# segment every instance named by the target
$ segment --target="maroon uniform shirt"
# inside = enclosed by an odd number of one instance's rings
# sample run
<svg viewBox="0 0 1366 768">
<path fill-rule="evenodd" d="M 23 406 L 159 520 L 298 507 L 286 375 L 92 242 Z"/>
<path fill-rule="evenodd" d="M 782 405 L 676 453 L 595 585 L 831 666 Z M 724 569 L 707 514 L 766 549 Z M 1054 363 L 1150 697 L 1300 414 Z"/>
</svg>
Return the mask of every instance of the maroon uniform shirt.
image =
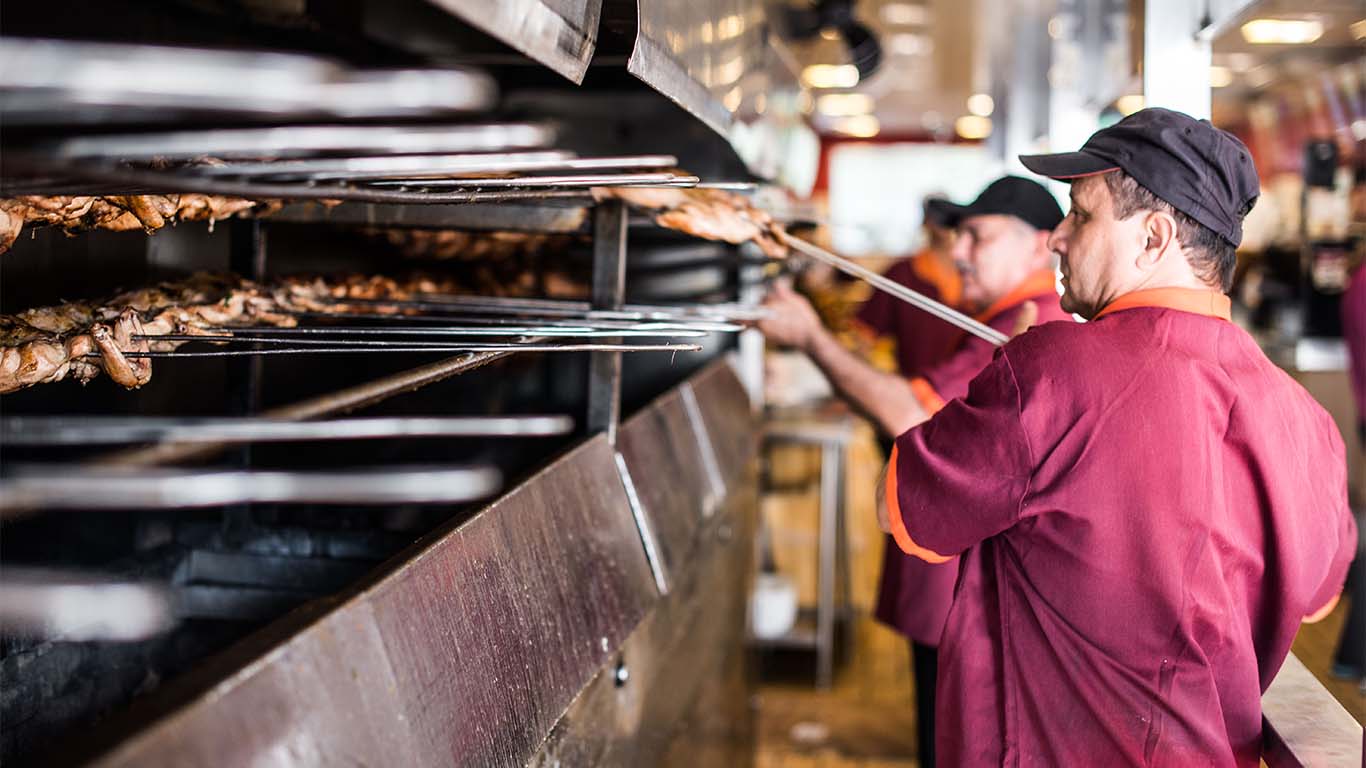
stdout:
<svg viewBox="0 0 1366 768">
<path fill-rule="evenodd" d="M 989 363 L 996 347 L 880 291 L 859 312 L 860 321 L 881 335 L 896 334 L 901 373 L 910 378 L 920 404 L 933 415 L 946 401 L 966 394 L 970 380 Z M 958 575 L 957 558 L 936 565 L 903 553 L 889 536 L 886 544 L 874 618 L 922 645 L 939 645 Z M 1007 334 L 1012 328 L 1024 302 L 1032 299 L 1039 307 L 1039 322 L 1071 317 L 1061 310 L 1051 270 L 1032 275 L 1012 292 L 978 315 L 977 319 Z M 919 277 L 925 270 L 913 270 L 911 261 L 899 263 L 887 272 L 888 276 L 936 299 L 943 296 L 938 286 Z"/>
<path fill-rule="evenodd" d="M 1302 619 L 1332 605 L 1344 580 L 1357 538 L 1347 503 L 1343 443 L 1330 417 L 1304 390 L 1268 361 L 1248 335 L 1227 320 L 1228 297 L 1212 292 L 1166 289 L 1123 296 L 1089 324 L 1048 323 L 1012 340 L 971 384 L 969 394 L 897 440 L 888 471 L 887 496 L 892 532 L 905 551 L 933 561 L 968 551 L 940 649 L 937 748 L 946 765 L 1258 765 L 1261 740 L 1260 696 L 1278 671 Z"/>
</svg>

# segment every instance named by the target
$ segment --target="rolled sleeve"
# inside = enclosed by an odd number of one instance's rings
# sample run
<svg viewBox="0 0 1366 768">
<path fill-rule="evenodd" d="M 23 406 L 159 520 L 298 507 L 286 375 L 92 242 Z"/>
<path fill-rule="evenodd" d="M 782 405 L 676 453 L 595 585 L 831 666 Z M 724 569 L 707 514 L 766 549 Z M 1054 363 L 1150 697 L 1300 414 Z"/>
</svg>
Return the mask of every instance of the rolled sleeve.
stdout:
<svg viewBox="0 0 1366 768">
<path fill-rule="evenodd" d="M 949 402 L 934 418 L 898 437 L 888 469 L 886 493 L 890 527 L 899 546 L 908 553 L 931 562 L 940 562 L 1014 525 L 1019 519 L 1023 500 L 1028 491 L 1033 463 L 1028 441 L 1020 420 L 1020 392 L 1007 357 L 1002 353 L 973 380 L 966 398 Z"/>
</svg>

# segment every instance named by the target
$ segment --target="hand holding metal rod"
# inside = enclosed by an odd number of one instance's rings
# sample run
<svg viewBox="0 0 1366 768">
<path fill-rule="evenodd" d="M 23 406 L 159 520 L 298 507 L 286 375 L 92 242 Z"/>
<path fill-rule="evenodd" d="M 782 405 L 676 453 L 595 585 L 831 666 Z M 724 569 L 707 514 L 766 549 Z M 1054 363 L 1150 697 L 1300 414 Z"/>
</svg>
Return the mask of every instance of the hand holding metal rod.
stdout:
<svg viewBox="0 0 1366 768">
<path fill-rule="evenodd" d="M 1008 336 L 976 320 L 873 271 L 794 236 L 783 233 L 782 239 L 792 249 L 869 283 L 874 287 L 995 345 L 1002 346 L 1009 340 Z"/>
</svg>

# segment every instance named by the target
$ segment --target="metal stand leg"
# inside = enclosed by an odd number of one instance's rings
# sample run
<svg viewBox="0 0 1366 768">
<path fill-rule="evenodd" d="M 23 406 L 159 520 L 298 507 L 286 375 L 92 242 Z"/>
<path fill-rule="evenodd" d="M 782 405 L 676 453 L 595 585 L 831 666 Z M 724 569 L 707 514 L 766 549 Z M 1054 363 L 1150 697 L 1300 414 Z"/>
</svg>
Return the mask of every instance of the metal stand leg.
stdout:
<svg viewBox="0 0 1366 768">
<path fill-rule="evenodd" d="M 267 252 L 266 232 L 259 219 L 242 219 L 229 221 L 229 266 L 232 271 L 253 281 L 261 281 L 265 275 Z M 260 411 L 264 357 L 250 356 L 246 358 L 228 361 L 228 373 L 233 410 L 242 415 L 249 416 Z M 250 505 L 235 505 L 224 509 L 224 529 L 228 541 L 244 538 L 253 526 Z M 251 467 L 251 446 L 242 446 L 233 457 L 242 469 Z"/>
<path fill-rule="evenodd" d="M 839 493 L 842 451 L 840 444 L 823 442 L 821 449 L 818 557 L 817 653 L 817 684 L 823 688 L 829 687 L 833 679 L 835 600 L 840 520 Z"/>
<path fill-rule="evenodd" d="M 627 229 L 627 213 L 624 204 L 619 201 L 606 201 L 594 208 L 594 253 L 591 300 L 594 309 L 620 309 L 624 302 Z M 622 360 L 620 352 L 592 352 L 590 362 L 586 427 L 589 434 L 605 432 L 610 443 L 614 445 L 620 412 L 620 387 Z M 614 343 L 620 339 L 603 339 L 607 343 Z"/>
</svg>

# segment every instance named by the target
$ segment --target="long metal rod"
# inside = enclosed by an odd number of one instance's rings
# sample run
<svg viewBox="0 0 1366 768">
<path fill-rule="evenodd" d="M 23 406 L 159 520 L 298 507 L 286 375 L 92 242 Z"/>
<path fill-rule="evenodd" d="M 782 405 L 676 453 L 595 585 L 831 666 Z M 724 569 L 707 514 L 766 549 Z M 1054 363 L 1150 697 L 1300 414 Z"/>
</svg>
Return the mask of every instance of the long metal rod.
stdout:
<svg viewBox="0 0 1366 768">
<path fill-rule="evenodd" d="M 121 354 L 129 358 L 175 358 L 318 354 L 467 352 L 472 351 L 529 352 L 598 352 L 602 351 L 641 352 L 658 351 L 662 352 L 699 351 L 702 346 L 688 343 L 632 344 L 585 343 L 569 344 L 514 343 L 508 344 L 471 342 L 463 344 L 432 343 L 426 346 L 416 342 L 393 346 L 391 342 L 354 342 L 344 347 L 340 342 L 328 341 L 319 342 L 333 346 L 296 346 L 306 344 L 306 340 L 293 340 L 294 347 L 250 349 L 188 351 L 126 351 Z M 278 340 L 245 337 L 236 339 L 243 342 L 264 343 Z M 99 353 L 90 353 L 87 358 L 99 359 Z M 189 337 L 201 341 L 205 337 Z"/>
<path fill-rule="evenodd" d="M 556 188 L 589 188 L 611 184 L 631 186 L 650 185 L 681 186 L 695 186 L 697 177 L 665 172 L 648 173 L 590 174 L 440 179 L 417 178 L 374 182 L 370 183 L 371 187 L 404 186 L 421 188 L 486 189 L 516 188 L 523 189 Z"/>
<path fill-rule="evenodd" d="M 681 306 L 625 304 L 620 310 L 594 310 L 588 302 L 575 301 L 508 299 L 485 297 L 423 296 L 417 299 L 367 299 L 321 297 L 317 300 L 340 306 L 372 306 L 406 308 L 431 312 L 441 311 L 526 316 L 544 316 L 568 318 L 580 318 L 591 321 L 605 320 L 638 321 L 689 321 L 693 320 L 732 321 L 756 320 L 766 316 L 764 308 L 732 304 L 696 304 Z"/>
<path fill-rule="evenodd" d="M 395 417 L 342 419 L 302 422 L 264 418 L 180 418 L 72 416 L 20 416 L 0 420 L 0 442 L 9 445 L 86 445 L 153 442 L 222 442 L 226 443 L 316 441 L 402 438 L 550 436 L 566 434 L 573 429 L 573 419 L 568 416 Z"/>
<path fill-rule="evenodd" d="M 737 323 L 705 319 L 659 320 L 623 320 L 602 318 L 578 320 L 572 317 L 535 317 L 534 322 L 540 327 L 587 328 L 598 330 L 688 330 L 710 332 L 740 332 L 746 327 Z M 520 326 L 526 321 L 520 318 L 498 317 L 475 317 L 450 315 L 425 316 L 346 312 L 345 319 L 442 324 L 457 320 L 462 323 L 496 326 Z M 334 312 L 287 312 L 295 317 L 315 319 L 336 319 L 340 316 Z M 233 331 L 242 329 L 229 326 L 219 326 L 204 329 L 210 331 Z M 255 332 L 267 329 L 251 329 Z"/>
<path fill-rule="evenodd" d="M 788 245 L 799 252 L 867 282 L 874 287 L 997 346 L 1003 345 L 1010 339 L 1007 335 L 949 307 L 853 262 L 791 235 L 786 235 L 784 239 Z"/>
<path fill-rule="evenodd" d="M 207 177 L 237 176 L 242 177 L 302 177 L 314 180 L 407 179 L 429 178 L 434 179 L 453 174 L 564 171 L 599 171 L 612 169 L 673 168 L 677 166 L 677 158 L 667 155 L 618 156 L 578 158 L 566 151 L 552 151 L 496 154 L 416 155 L 327 158 L 265 162 L 245 162 L 198 166 L 183 169 L 188 172 Z"/>
<path fill-rule="evenodd" d="M 564 327 L 551 327 L 535 325 L 493 326 L 471 328 L 432 326 L 396 326 L 387 328 L 353 326 L 272 328 L 224 328 L 214 331 L 215 335 L 191 334 L 156 334 L 134 335 L 134 339 L 174 341 L 231 341 L 260 340 L 264 337 L 338 337 L 334 340 L 346 343 L 355 342 L 354 336 L 400 336 L 478 337 L 503 336 L 541 336 L 550 338 L 643 337 L 699 338 L 708 334 L 706 330 L 672 327 L 661 323 L 655 328 L 612 329 Z M 375 344 L 391 342 L 370 342 Z"/>
<path fill-rule="evenodd" d="M 127 509 L 181 509 L 253 503 L 314 503 L 356 505 L 459 503 L 484 498 L 498 491 L 502 481 L 500 472 L 490 465 L 459 468 L 399 467 L 322 472 L 179 470 L 101 470 L 90 466 L 74 472 L 71 467 L 22 469 L 0 483 L 0 521 L 31 510 L 85 509 L 98 510 Z"/>
<path fill-rule="evenodd" d="M 265 418 L 288 421 L 304 421 L 358 410 L 406 392 L 414 391 L 510 356 L 511 352 L 481 352 L 454 356 L 287 405 L 265 410 L 260 415 Z M 145 448 L 119 451 L 96 459 L 95 463 L 108 466 L 143 467 L 210 458 L 232 443 L 193 443 L 171 442 Z"/>
<path fill-rule="evenodd" d="M 415 192 L 362 188 L 339 184 L 275 183 L 210 179 L 182 173 L 170 173 L 70 162 L 43 168 L 42 161 L 29 157 L 20 159 L 26 163 L 36 162 L 45 171 L 63 171 L 75 178 L 108 184 L 138 186 L 153 190 L 210 194 L 258 199 L 317 199 L 402 204 L 427 204 L 460 203 L 560 196 L 585 196 L 588 188 L 551 188 L 517 190 L 440 192 Z M 691 187 L 700 181 L 696 176 L 662 174 L 669 177 L 667 181 L 627 181 L 626 186 L 668 186 Z"/>
<path fill-rule="evenodd" d="M 172 595 L 164 586 L 147 582 L 120 581 L 85 572 L 17 567 L 7 565 L 0 583 L 0 624 L 7 634 L 75 641 L 135 641 L 156 635 L 171 628 L 175 624 Z"/>
</svg>

